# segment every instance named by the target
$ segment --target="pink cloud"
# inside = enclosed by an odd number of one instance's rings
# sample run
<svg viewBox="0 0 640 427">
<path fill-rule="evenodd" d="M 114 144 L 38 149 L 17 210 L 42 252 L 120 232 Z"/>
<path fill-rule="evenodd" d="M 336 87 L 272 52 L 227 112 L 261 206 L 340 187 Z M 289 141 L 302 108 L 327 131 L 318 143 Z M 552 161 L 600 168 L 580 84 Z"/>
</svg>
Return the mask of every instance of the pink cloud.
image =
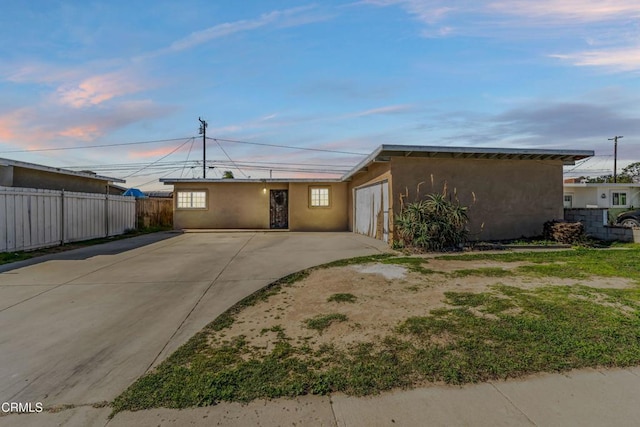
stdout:
<svg viewBox="0 0 640 427">
<path fill-rule="evenodd" d="M 97 124 L 87 124 L 89 125 L 74 126 L 64 129 L 56 133 L 60 136 L 86 141 L 92 140 L 101 135 L 102 133 Z"/>
<path fill-rule="evenodd" d="M 490 3 L 488 8 L 502 13 L 535 18 L 545 17 L 550 18 L 552 22 L 563 20 L 586 22 L 597 22 L 619 17 L 635 17 L 640 16 L 640 3 L 636 0 L 604 0 L 589 2 L 582 0 L 539 0 L 535 1 L 525 0 L 502 0 Z"/>
<path fill-rule="evenodd" d="M 78 83 L 68 84 L 62 86 L 57 90 L 56 95 L 60 103 L 76 108 L 81 108 L 100 104 L 111 99 L 133 93 L 139 92 L 146 89 L 145 85 L 141 84 L 136 77 L 127 72 L 116 72 L 89 77 Z"/>
<path fill-rule="evenodd" d="M 632 48 L 592 51 L 587 51 L 568 54 L 563 54 L 551 55 L 551 57 L 566 61 L 576 66 L 588 66 L 608 68 L 613 71 L 629 71 L 640 70 L 640 47 L 634 47 Z"/>
<path fill-rule="evenodd" d="M 0 140 L 4 140 L 8 141 L 14 139 L 16 136 L 15 130 L 14 132 L 15 125 L 12 121 L 6 118 L 0 118 Z"/>
</svg>

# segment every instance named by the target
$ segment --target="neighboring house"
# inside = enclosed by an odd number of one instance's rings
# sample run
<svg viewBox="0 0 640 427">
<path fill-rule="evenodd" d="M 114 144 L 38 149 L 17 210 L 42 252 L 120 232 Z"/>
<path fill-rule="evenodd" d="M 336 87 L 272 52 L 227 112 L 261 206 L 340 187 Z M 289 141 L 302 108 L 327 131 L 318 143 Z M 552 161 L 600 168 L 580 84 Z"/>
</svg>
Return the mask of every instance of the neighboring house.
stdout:
<svg viewBox="0 0 640 427">
<path fill-rule="evenodd" d="M 18 161 L 0 158 L 0 252 L 27 250 L 101 237 L 117 235 L 135 227 L 136 211 L 135 198 L 111 194 L 121 189 L 112 183 L 126 181 L 103 176 L 88 172 L 79 172 Z"/>
<path fill-rule="evenodd" d="M 145 195 L 151 198 L 161 198 L 170 199 L 174 196 L 172 191 L 145 191 Z"/>
<path fill-rule="evenodd" d="M 174 186 L 174 228 L 247 229 L 285 229 L 293 231 L 353 231 L 390 242 L 393 238 L 393 217 L 400 211 L 402 202 L 406 203 L 446 189 L 457 197 L 463 205 L 469 206 L 471 238 L 494 240 L 540 235 L 543 223 L 549 220 L 563 218 L 562 166 L 594 155 L 594 151 L 538 150 L 487 148 L 383 145 L 340 179 L 330 180 L 288 179 L 161 179 L 164 183 Z"/>
<path fill-rule="evenodd" d="M 114 184 L 109 184 L 108 194 L 115 195 L 123 195 L 127 189 L 126 187 L 121 186 Z"/>
<path fill-rule="evenodd" d="M 125 180 L 97 175 L 92 172 L 79 172 L 8 159 L 0 158 L 0 187 L 14 187 L 55 190 L 62 190 L 76 192 L 110 194 L 117 193 L 117 187 L 110 184 L 117 182 L 124 184 Z"/>
<path fill-rule="evenodd" d="M 578 183 L 566 182 L 563 184 L 564 196 L 564 208 L 595 208 L 628 209 L 640 206 L 640 184 L 636 183 Z"/>
</svg>

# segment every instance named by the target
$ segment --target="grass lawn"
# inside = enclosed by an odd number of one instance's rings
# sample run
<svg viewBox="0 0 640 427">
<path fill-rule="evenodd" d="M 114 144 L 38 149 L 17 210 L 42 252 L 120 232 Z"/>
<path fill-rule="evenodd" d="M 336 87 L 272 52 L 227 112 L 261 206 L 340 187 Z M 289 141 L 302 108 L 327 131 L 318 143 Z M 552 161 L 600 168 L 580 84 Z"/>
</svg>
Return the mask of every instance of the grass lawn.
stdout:
<svg viewBox="0 0 640 427">
<path fill-rule="evenodd" d="M 516 252 L 446 256 L 432 258 L 379 256 L 347 260 L 312 269 L 282 279 L 242 301 L 206 327 L 149 374 L 142 377 L 112 403 L 115 411 L 161 407 L 178 408 L 211 405 L 219 401 L 240 401 L 307 394 L 324 394 L 339 391 L 360 396 L 394 388 L 437 383 L 460 384 L 594 366 L 627 366 L 640 364 L 640 245 L 629 245 L 614 249 L 580 249 L 552 252 Z M 406 271 L 402 279 L 385 279 L 379 274 L 368 273 L 365 267 L 373 265 L 384 271 L 385 266 Z M 368 322 L 379 322 L 371 329 Z"/>
</svg>

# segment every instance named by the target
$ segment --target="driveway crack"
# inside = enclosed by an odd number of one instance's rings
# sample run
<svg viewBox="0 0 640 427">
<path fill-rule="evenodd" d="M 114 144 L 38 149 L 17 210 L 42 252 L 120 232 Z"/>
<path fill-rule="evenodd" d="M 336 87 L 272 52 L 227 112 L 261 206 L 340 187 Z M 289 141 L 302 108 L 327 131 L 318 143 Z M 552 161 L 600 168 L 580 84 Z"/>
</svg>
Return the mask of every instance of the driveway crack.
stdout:
<svg viewBox="0 0 640 427">
<path fill-rule="evenodd" d="M 236 258 L 255 236 L 253 233 L 250 238 L 241 246 L 209 284 L 179 325 L 166 342 L 162 348 L 143 373 L 147 373 L 155 364 L 173 339 L 178 333 L 189 318 L 198 306 L 204 297 L 222 274 L 225 272 L 228 267 Z"/>
</svg>

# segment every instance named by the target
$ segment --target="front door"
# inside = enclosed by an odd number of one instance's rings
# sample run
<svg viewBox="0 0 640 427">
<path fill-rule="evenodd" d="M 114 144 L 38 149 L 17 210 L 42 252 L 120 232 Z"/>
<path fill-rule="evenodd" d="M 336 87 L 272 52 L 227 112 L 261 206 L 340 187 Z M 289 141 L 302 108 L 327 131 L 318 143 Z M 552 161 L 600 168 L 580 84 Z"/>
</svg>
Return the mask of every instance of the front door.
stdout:
<svg viewBox="0 0 640 427">
<path fill-rule="evenodd" d="M 288 190 L 270 190 L 270 229 L 288 229 Z"/>
</svg>

